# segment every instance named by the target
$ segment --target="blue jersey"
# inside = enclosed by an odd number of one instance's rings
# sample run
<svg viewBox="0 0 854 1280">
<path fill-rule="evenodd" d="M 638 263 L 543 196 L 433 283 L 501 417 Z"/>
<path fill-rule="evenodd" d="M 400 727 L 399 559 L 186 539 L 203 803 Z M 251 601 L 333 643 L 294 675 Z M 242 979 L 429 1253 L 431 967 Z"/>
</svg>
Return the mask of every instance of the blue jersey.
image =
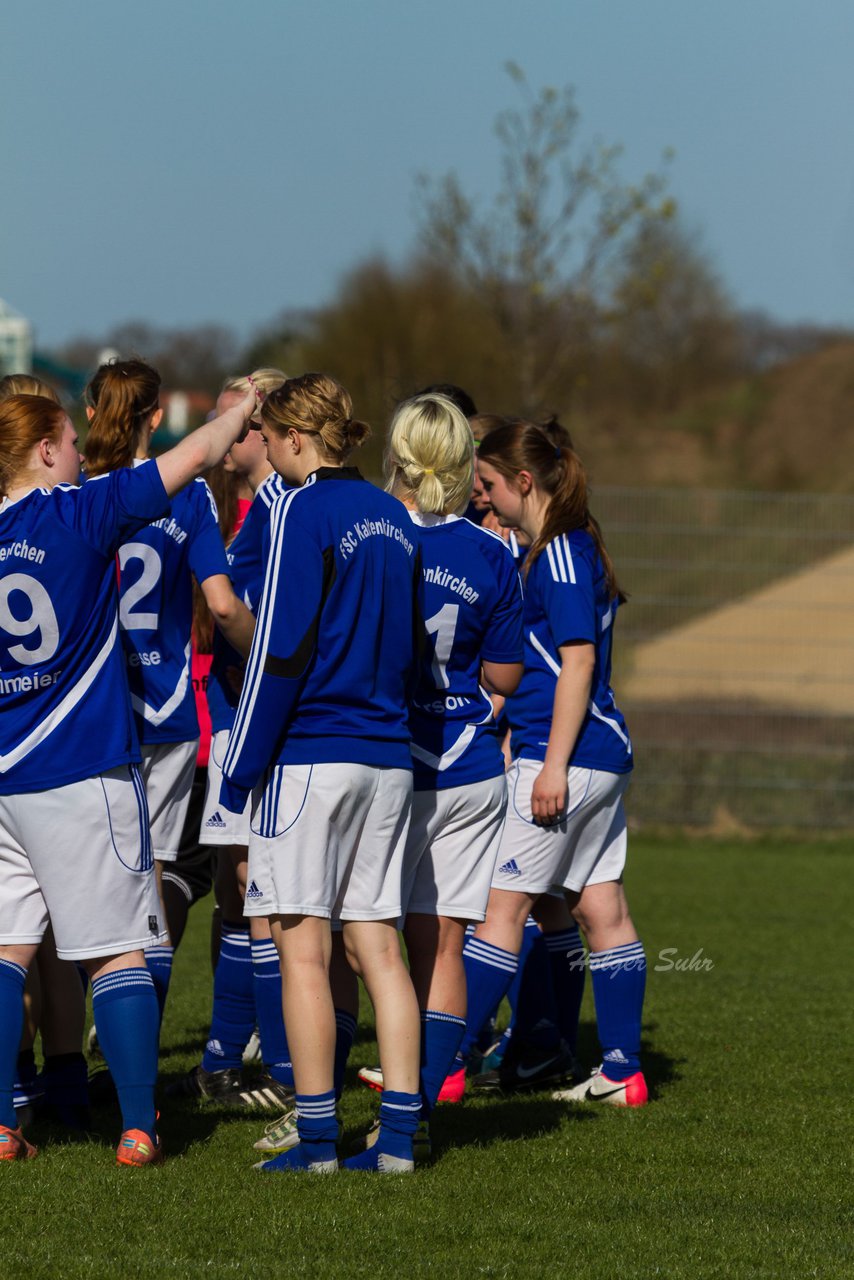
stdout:
<svg viewBox="0 0 854 1280">
<path fill-rule="evenodd" d="M 218 525 L 216 507 L 206 482 L 197 480 L 175 496 L 168 513 L 119 549 L 120 591 L 120 623 L 131 696 L 140 741 L 144 744 L 187 742 L 200 736 L 191 678 L 192 574 L 199 583 L 216 574 L 228 575 L 226 555 Z"/>
<path fill-rule="evenodd" d="M 268 534 L 272 503 L 287 490 L 281 478 L 274 472 L 259 486 L 242 526 L 227 550 L 229 573 L 234 591 L 252 613 L 257 614 L 263 584 L 267 550 L 265 543 Z M 244 659 L 215 628 L 212 648 L 213 656 L 207 688 L 207 697 L 213 732 L 229 729 L 233 726 L 239 696 L 228 681 L 228 669 L 242 667 Z"/>
<path fill-rule="evenodd" d="M 520 582 L 509 548 L 499 536 L 456 516 L 420 516 L 410 512 L 421 531 L 422 569 L 422 607 L 428 640 L 410 716 L 415 789 L 444 789 L 481 781 L 503 774 L 504 764 L 490 698 L 480 685 L 481 662 L 522 663 L 524 655 L 522 630 L 523 610 Z"/>
<path fill-rule="evenodd" d="M 552 720 L 556 682 L 561 670 L 559 646 L 575 641 L 588 642 L 594 646 L 595 662 L 588 710 L 570 757 L 570 764 L 620 774 L 632 770 L 632 747 L 624 719 L 615 704 L 610 684 L 613 624 L 619 602 L 610 599 L 604 569 L 593 539 L 584 531 L 576 530 L 553 539 L 533 562 L 525 580 L 525 671 L 518 691 L 504 704 L 511 727 L 511 744 L 513 756 L 544 760 Z"/>
<path fill-rule="evenodd" d="M 411 769 L 407 701 L 414 662 L 415 595 L 420 569 L 417 533 L 401 503 L 362 479 L 355 468 L 320 468 L 299 488 L 274 503 L 263 595 L 243 690 L 224 763 L 221 802 L 232 811 L 242 812 L 249 792 L 271 764 L 354 763 Z"/>
<path fill-rule="evenodd" d="M 80 488 L 66 485 L 34 490 L 18 501 L 0 503 L 0 792 L 6 795 L 56 788 L 140 759 L 119 636 L 115 557 L 119 545 L 170 507 L 156 464 L 152 462 L 133 471 L 126 469 L 89 481 Z"/>
</svg>

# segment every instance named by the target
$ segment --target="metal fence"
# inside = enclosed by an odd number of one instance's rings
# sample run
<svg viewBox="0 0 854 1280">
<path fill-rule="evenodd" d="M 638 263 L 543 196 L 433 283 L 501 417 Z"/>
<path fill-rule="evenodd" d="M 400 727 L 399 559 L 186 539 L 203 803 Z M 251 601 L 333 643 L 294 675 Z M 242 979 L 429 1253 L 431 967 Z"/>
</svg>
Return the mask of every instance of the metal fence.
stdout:
<svg viewBox="0 0 854 1280">
<path fill-rule="evenodd" d="M 632 818 L 640 823 L 675 823 L 721 830 L 781 828 L 854 829 L 854 497 L 605 487 L 596 489 L 592 503 L 629 602 L 620 612 L 615 639 L 614 687 L 632 733 L 637 763 L 629 803 Z"/>
</svg>

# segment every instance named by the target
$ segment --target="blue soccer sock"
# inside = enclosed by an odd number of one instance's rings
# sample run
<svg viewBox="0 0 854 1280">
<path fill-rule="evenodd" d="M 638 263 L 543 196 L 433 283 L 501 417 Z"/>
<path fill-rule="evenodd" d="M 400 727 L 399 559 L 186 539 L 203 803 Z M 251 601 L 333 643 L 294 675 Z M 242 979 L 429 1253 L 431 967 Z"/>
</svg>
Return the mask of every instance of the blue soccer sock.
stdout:
<svg viewBox="0 0 854 1280">
<path fill-rule="evenodd" d="M 570 929 L 543 935 L 550 962 L 560 1035 L 574 1053 L 576 1049 L 580 1013 L 585 983 L 586 960 L 584 946 L 579 930 L 576 926 Z"/>
<path fill-rule="evenodd" d="M 243 1051 L 251 1036 L 256 1022 L 252 959 L 248 924 L 222 922 L 220 950 L 214 976 L 214 996 L 210 1034 L 202 1060 L 203 1070 L 210 1071 L 241 1068 Z"/>
<path fill-rule="evenodd" d="M 436 1103 L 445 1078 L 454 1066 L 455 1059 L 466 1029 L 465 1019 L 443 1012 L 427 1010 L 422 1012 L 421 1057 L 420 1085 L 422 1109 L 420 1118 L 428 1120 Z"/>
<path fill-rule="evenodd" d="M 155 1131 L 154 1089 L 157 1075 L 159 1027 L 159 1009 L 153 981 L 147 968 L 128 968 L 114 971 L 93 980 L 93 1010 L 98 1030 L 98 1039 L 118 1094 L 124 1129 L 140 1129 L 151 1136 Z"/>
<path fill-rule="evenodd" d="M 610 1079 L 617 1081 L 626 1079 L 640 1070 L 641 1021 L 646 977 L 646 961 L 643 945 L 639 940 L 606 950 L 590 953 L 589 960 L 604 1074 Z"/>
<path fill-rule="evenodd" d="M 421 1095 L 385 1090 L 381 1093 L 380 1126 L 376 1143 L 362 1153 L 345 1161 L 344 1167 L 348 1170 L 382 1172 L 382 1156 L 390 1156 L 397 1160 L 413 1162 L 413 1138 L 417 1129 L 421 1113 Z"/>
<path fill-rule="evenodd" d="M 517 974 L 508 996 L 513 1009 L 511 1027 L 514 1044 L 526 1044 L 538 1048 L 557 1047 L 560 1039 L 550 960 L 544 936 L 535 921 L 529 920 L 525 929 Z"/>
<path fill-rule="evenodd" d="M 296 1094 L 297 1128 L 303 1154 L 308 1161 L 325 1161 L 335 1158 L 338 1133 L 335 1092 L 332 1090 L 318 1095 Z"/>
<path fill-rule="evenodd" d="M 468 1008 L 466 1028 L 457 1056 L 457 1065 L 464 1065 L 476 1041 L 482 1026 L 504 997 L 518 968 L 518 956 L 472 936 L 465 944 L 463 954 L 467 985 Z"/>
<path fill-rule="evenodd" d="M 17 1058 L 14 1084 L 13 1088 L 14 1104 L 17 1107 L 28 1105 L 43 1094 L 43 1087 L 39 1081 L 35 1059 L 35 1054 L 33 1049 L 19 1051 Z"/>
<path fill-rule="evenodd" d="M 45 1056 L 42 1078 L 45 1089 L 45 1100 L 62 1122 L 73 1128 L 78 1128 L 86 1123 L 89 1103 L 87 1062 L 82 1052 Z"/>
<path fill-rule="evenodd" d="M 288 1088 L 294 1088 L 293 1068 L 288 1047 L 282 1007 L 282 984 L 279 957 L 272 939 L 258 940 L 252 939 L 251 945 L 252 971 L 255 1009 L 261 1044 L 262 1061 L 272 1078 Z"/>
<path fill-rule="evenodd" d="M 12 1129 L 18 1127 L 13 1102 L 13 1092 L 19 1048 L 23 1027 L 23 995 L 26 978 L 26 969 L 11 961 L 0 959 L 0 1124 Z"/>
<path fill-rule="evenodd" d="M 163 1014 L 170 984 L 174 955 L 174 948 L 170 945 L 158 945 L 144 951 L 146 966 L 151 974 L 154 985 L 158 1003 L 160 1023 L 162 1023 Z"/>
<path fill-rule="evenodd" d="M 356 1018 L 346 1010 L 335 1008 L 336 1032 L 334 1067 L 334 1088 L 336 1099 L 340 1100 L 343 1090 L 345 1073 L 347 1061 L 355 1039 L 357 1027 Z"/>
</svg>

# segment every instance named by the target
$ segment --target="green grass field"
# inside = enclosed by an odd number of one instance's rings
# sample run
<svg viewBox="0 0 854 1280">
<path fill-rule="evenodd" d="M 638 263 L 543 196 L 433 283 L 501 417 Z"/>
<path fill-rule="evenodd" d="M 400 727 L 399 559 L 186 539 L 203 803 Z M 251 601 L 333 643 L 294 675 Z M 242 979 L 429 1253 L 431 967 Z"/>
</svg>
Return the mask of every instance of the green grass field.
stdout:
<svg viewBox="0 0 854 1280">
<path fill-rule="evenodd" d="M 852 1134 L 850 1105 L 852 854 L 849 842 L 725 843 L 635 838 L 628 877 L 629 898 L 649 955 L 644 1058 L 653 1101 L 639 1112 L 563 1107 L 542 1094 L 440 1107 L 434 1121 L 435 1164 L 403 1179 L 340 1174 L 335 1179 L 256 1175 L 251 1169 L 263 1121 L 200 1106 L 163 1105 L 161 1129 L 169 1160 L 161 1169 L 118 1170 L 113 1163 L 118 1117 L 99 1111 L 99 1140 L 67 1145 L 33 1129 L 42 1146 L 38 1159 L 1 1169 L 4 1277 L 197 1277 L 264 1276 L 619 1277 L 847 1277 L 854 1273 L 850 1193 Z M 208 905 L 199 905 L 178 959 L 163 1032 L 163 1076 L 168 1080 L 198 1061 L 209 1017 Z M 364 1016 L 343 1105 L 347 1143 L 357 1141 L 372 1120 L 376 1098 L 355 1084 L 355 1069 L 377 1057 L 368 1018 Z M 585 998 L 583 1057 L 594 1065 L 595 1035 L 589 990 Z M 701 954 L 714 968 L 667 968 Z"/>
</svg>

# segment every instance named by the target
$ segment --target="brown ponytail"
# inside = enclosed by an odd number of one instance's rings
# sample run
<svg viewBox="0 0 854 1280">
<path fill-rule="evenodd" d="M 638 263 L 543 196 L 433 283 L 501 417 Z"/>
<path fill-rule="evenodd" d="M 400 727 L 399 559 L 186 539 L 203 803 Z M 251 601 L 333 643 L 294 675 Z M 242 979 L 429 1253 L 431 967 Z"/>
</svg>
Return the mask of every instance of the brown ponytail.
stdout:
<svg viewBox="0 0 854 1280">
<path fill-rule="evenodd" d="M 142 360 L 131 359 L 101 365 L 86 389 L 86 402 L 94 409 L 85 444 L 86 471 L 88 476 L 95 476 L 131 465 L 146 425 L 159 406 L 160 375 Z"/>
<path fill-rule="evenodd" d="M 558 443 L 541 427 L 530 422 L 516 421 L 491 431 L 481 444 L 477 456 L 513 483 L 521 471 L 529 472 L 540 490 L 549 498 L 541 531 L 529 550 L 523 569 L 523 575 L 554 538 L 574 530 L 584 530 L 592 538 L 600 557 L 608 584 L 609 598 L 624 601 L 626 597 L 618 585 L 612 561 L 607 551 L 599 524 L 589 511 L 587 476 L 581 460 L 570 446 Z"/>
</svg>

